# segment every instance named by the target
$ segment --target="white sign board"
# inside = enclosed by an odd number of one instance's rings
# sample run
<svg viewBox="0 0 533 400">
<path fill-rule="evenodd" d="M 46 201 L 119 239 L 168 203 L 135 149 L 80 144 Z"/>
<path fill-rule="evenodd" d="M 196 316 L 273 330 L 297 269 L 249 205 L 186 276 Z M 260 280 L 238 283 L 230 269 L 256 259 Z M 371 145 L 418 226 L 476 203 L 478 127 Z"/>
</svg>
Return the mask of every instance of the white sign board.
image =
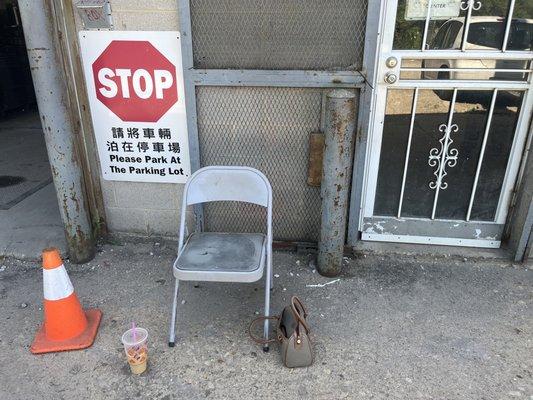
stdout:
<svg viewBox="0 0 533 400">
<path fill-rule="evenodd" d="M 461 0 L 431 0 L 431 7 L 430 20 L 445 20 L 457 17 L 460 15 L 460 8 Z M 405 13 L 405 20 L 425 20 L 427 13 L 429 0 L 407 0 L 407 3 Z"/>
<path fill-rule="evenodd" d="M 178 32 L 80 31 L 81 51 L 90 107 L 103 177 L 107 180 L 184 183 L 190 174 L 190 166 L 180 40 Z"/>
</svg>

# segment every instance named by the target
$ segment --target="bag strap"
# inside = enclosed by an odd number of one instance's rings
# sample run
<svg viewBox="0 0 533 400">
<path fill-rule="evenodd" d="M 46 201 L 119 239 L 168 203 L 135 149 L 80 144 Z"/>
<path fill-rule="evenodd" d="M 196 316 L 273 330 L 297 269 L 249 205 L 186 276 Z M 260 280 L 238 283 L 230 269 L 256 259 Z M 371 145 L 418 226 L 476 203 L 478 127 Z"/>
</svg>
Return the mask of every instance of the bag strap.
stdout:
<svg viewBox="0 0 533 400">
<path fill-rule="evenodd" d="M 310 333 L 310 329 L 308 324 L 307 323 L 306 319 L 308 314 L 303 304 L 300 299 L 296 296 L 292 296 L 291 299 L 291 308 L 295 317 L 298 321 L 298 322 L 302 324 L 306 330 L 307 335 L 308 334 Z"/>
<path fill-rule="evenodd" d="M 279 321 L 279 317 L 277 316 L 262 316 L 252 320 L 248 328 L 248 333 L 251 338 L 251 339 L 260 344 L 264 344 L 271 343 L 276 341 L 276 339 L 262 339 L 257 337 L 252 334 L 252 328 L 257 322 L 261 321 L 270 320 L 274 320 Z"/>
<path fill-rule="evenodd" d="M 303 318 L 307 318 L 308 315 L 305 307 L 301 301 L 297 296 L 292 296 L 291 299 L 291 304 L 293 308 L 297 308 L 295 307 L 298 306 L 303 314 Z"/>
</svg>

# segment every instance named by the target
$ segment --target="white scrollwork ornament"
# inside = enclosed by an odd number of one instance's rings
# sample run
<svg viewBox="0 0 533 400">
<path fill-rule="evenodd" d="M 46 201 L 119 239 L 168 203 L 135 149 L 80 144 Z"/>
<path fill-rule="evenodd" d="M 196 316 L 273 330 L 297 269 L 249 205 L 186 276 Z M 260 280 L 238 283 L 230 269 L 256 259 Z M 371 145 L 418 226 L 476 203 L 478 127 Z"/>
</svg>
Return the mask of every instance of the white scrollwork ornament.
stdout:
<svg viewBox="0 0 533 400">
<path fill-rule="evenodd" d="M 459 153 L 456 148 L 450 148 L 453 141 L 451 137 L 451 133 L 456 133 L 458 130 L 458 125 L 453 124 L 448 128 L 446 124 L 441 124 L 438 129 L 444 134 L 439 140 L 440 148 L 435 147 L 430 150 L 428 160 L 429 166 L 436 167 L 434 173 L 436 180 L 429 183 L 429 187 L 434 190 L 438 188 L 444 190 L 448 187 L 448 183 L 444 182 L 444 178 L 447 174 L 446 167 L 452 168 L 456 166 Z"/>
<path fill-rule="evenodd" d="M 472 10 L 477 11 L 481 8 L 482 4 L 481 1 L 477 0 L 462 0 L 460 4 L 460 9 L 464 11 L 468 10 L 469 7 L 473 8 L 472 9 Z"/>
</svg>

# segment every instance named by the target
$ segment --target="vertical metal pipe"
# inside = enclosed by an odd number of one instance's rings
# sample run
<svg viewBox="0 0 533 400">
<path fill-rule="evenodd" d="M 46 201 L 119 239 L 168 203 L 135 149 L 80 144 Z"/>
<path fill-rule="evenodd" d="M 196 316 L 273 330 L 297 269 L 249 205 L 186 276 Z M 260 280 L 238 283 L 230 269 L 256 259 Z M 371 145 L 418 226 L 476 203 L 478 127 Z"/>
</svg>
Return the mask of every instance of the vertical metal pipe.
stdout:
<svg viewBox="0 0 533 400">
<path fill-rule="evenodd" d="M 49 159 L 65 232 L 70 259 L 74 262 L 81 263 L 88 261 L 94 257 L 94 245 L 91 228 L 87 211 L 79 157 L 76 150 L 73 126 L 69 115 L 67 91 L 61 63 L 54 41 L 53 9 L 51 11 L 51 3 L 45 0 L 18 0 L 24 31 L 25 39 L 34 86 Z"/>
<path fill-rule="evenodd" d="M 322 196 L 322 213 L 318 260 L 318 270 L 321 275 L 328 276 L 337 276 L 341 271 L 344 246 L 345 242 L 348 204 L 348 197 L 350 186 L 350 174 L 353 158 L 353 141 L 355 132 L 356 106 L 356 97 L 354 92 L 343 89 L 331 90 L 327 95 L 326 105 L 325 142 L 321 192 Z"/>
</svg>

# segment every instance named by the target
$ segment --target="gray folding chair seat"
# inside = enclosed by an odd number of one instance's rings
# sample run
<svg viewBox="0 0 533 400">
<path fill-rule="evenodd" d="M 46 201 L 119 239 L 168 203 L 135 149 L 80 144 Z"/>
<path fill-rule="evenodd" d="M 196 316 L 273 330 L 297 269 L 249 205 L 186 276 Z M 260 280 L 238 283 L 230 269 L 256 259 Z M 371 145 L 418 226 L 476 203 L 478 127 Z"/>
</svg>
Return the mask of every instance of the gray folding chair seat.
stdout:
<svg viewBox="0 0 533 400">
<path fill-rule="evenodd" d="M 265 298 L 264 315 L 269 317 L 270 291 L 272 284 L 272 190 L 267 178 L 258 170 L 246 167 L 211 166 L 200 169 L 191 176 L 185 185 L 182 204 L 178 250 L 178 255 L 173 265 L 175 284 L 169 333 L 169 345 L 174 347 L 179 287 L 179 281 L 255 282 L 265 275 Z M 185 230 L 187 206 L 215 201 L 232 201 L 252 203 L 266 208 L 266 235 L 259 233 L 228 233 L 196 232 L 186 238 Z M 264 338 L 268 339 L 269 320 L 267 318 L 264 324 Z M 264 350 L 268 352 L 268 345 L 264 345 Z M 263 231 L 262 227 L 258 227 L 258 231 Z"/>
<path fill-rule="evenodd" d="M 265 246 L 266 242 L 266 236 L 262 234 L 232 233 L 222 233 L 205 232 L 201 233 L 193 233 L 188 239 L 174 265 L 175 275 L 181 280 L 228 281 L 235 281 L 237 273 L 240 282 L 254 282 L 261 278 L 263 272 L 261 267 L 264 263 L 266 252 Z"/>
</svg>

